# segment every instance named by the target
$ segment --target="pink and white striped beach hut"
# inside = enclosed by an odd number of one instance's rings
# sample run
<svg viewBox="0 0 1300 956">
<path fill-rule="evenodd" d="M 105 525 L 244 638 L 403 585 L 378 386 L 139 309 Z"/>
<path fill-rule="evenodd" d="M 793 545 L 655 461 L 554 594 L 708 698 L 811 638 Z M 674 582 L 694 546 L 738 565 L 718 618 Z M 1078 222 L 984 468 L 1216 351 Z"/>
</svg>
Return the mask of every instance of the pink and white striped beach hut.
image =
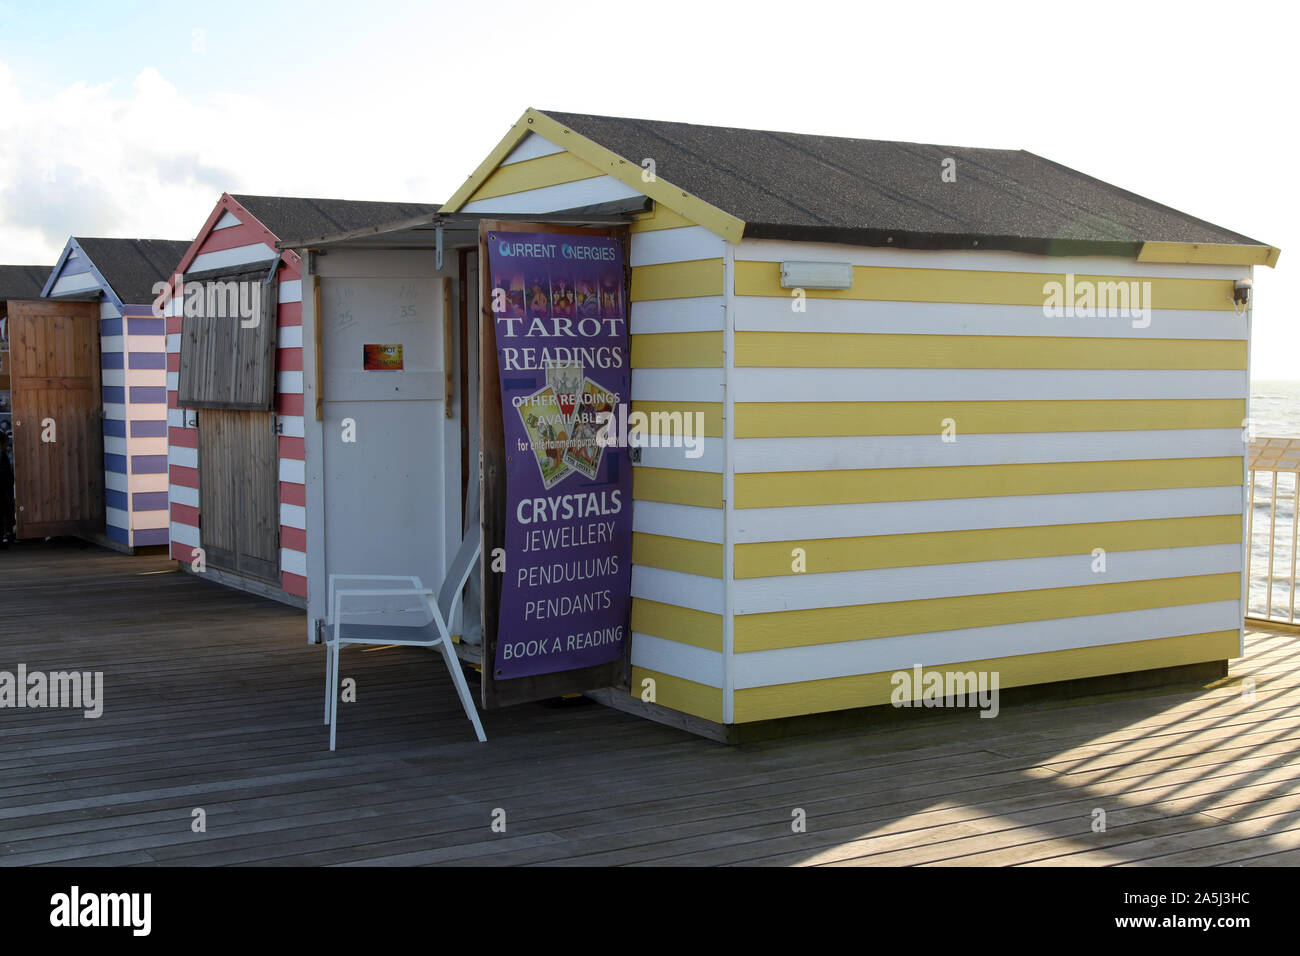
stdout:
<svg viewBox="0 0 1300 956">
<path fill-rule="evenodd" d="M 223 194 L 176 268 L 170 302 L 165 302 L 170 540 L 171 556 L 185 567 L 225 584 L 305 608 L 307 594 L 302 322 L 302 268 L 298 253 L 276 249 L 281 237 L 363 229 L 433 212 L 432 205 Z M 266 334 L 240 335 L 232 366 L 229 325 L 186 315 L 186 292 L 224 282 L 265 289 Z"/>
</svg>

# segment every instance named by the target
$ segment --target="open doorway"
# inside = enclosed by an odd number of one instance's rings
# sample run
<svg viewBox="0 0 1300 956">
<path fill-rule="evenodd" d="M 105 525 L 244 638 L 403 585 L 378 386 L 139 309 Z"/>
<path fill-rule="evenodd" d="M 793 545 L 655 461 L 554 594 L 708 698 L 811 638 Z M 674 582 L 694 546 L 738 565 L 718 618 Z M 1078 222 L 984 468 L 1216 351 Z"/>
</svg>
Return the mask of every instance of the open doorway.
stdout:
<svg viewBox="0 0 1300 956">
<path fill-rule="evenodd" d="M 494 673 L 495 637 L 506 563 L 500 537 L 507 522 L 506 459 L 502 386 L 489 291 L 485 292 L 483 216 L 428 217 L 387 233 L 368 231 L 285 244 L 304 251 L 305 281 L 303 336 L 307 425 L 306 502 L 309 640 L 320 641 L 329 616 L 330 575 L 383 575 L 416 578 L 436 593 L 466 534 L 482 535 L 482 558 L 463 593 L 460 613 L 449 624 L 460 658 L 480 672 L 482 705 L 490 708 L 623 683 L 627 658 L 514 679 Z M 541 221 L 529 216 L 509 228 L 553 230 L 572 238 L 601 236 L 619 250 L 618 263 L 625 261 L 626 233 L 619 222 Z M 400 595 L 361 614 L 363 623 L 401 623 Z M 564 492 L 587 493 L 596 476 L 575 474 Z M 626 286 L 621 264 L 610 278 L 617 288 Z M 630 486 L 621 492 L 629 505 L 626 551 L 630 551 Z M 630 601 L 624 580 L 612 592 Z M 616 565 L 630 573 L 630 553 Z M 531 450 L 514 458 L 530 462 Z M 539 367 L 529 380 L 548 373 Z M 626 479 L 631 469 L 619 458 Z"/>
</svg>

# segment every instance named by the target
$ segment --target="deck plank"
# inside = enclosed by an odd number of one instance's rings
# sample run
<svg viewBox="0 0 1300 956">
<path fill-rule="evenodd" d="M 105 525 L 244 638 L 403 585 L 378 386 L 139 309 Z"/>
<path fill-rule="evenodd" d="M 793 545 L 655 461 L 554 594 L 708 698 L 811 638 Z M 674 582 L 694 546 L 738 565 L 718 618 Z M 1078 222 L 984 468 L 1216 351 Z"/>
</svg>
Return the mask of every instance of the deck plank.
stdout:
<svg viewBox="0 0 1300 956">
<path fill-rule="evenodd" d="M 58 710 L 0 710 L 0 865 L 828 865 L 1289 865 L 1300 859 L 1300 643 L 1290 634 L 1248 631 L 1247 653 L 1221 682 L 1007 706 L 995 721 L 967 712 L 918 710 L 914 719 L 729 747 L 590 703 L 564 707 L 527 705 L 482 715 L 490 743 L 475 742 L 438 657 L 412 648 L 344 652 L 344 673 L 357 679 L 358 702 L 342 706 L 337 753 L 327 750 L 321 648 L 308 645 L 302 612 L 181 573 L 163 555 L 128 556 L 67 542 L 25 543 L 0 552 L 0 669 L 103 671 L 104 715 L 95 720 Z M 1107 809 L 1108 829 L 1093 834 L 1088 823 L 1093 807 Z M 207 811 L 207 833 L 189 829 L 195 806 Z M 807 832 L 790 828 L 794 807 L 807 811 Z M 493 809 L 506 810 L 507 832 L 491 831 Z M 1253 700 L 1241 693 L 1245 677 L 1256 682 Z"/>
</svg>

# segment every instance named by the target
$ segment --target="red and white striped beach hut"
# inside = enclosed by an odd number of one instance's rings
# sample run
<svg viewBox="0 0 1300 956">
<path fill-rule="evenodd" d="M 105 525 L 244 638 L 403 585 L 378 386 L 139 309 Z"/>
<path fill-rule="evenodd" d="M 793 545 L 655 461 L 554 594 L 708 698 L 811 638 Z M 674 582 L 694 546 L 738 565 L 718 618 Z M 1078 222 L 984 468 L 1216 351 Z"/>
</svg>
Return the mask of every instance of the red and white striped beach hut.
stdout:
<svg viewBox="0 0 1300 956">
<path fill-rule="evenodd" d="M 296 606 L 304 606 L 307 593 L 301 262 L 296 252 L 276 250 L 280 237 L 366 228 L 432 212 L 437 208 L 429 205 L 223 194 L 177 267 L 167 311 L 167 376 L 170 554 L 176 561 L 221 583 L 268 596 Z M 210 356 L 232 352 L 223 344 L 214 348 L 214 337 L 222 335 L 219 321 L 186 320 L 185 291 L 224 281 L 260 285 L 266 292 L 267 334 L 257 337 L 253 351 L 239 356 L 237 371 Z"/>
</svg>

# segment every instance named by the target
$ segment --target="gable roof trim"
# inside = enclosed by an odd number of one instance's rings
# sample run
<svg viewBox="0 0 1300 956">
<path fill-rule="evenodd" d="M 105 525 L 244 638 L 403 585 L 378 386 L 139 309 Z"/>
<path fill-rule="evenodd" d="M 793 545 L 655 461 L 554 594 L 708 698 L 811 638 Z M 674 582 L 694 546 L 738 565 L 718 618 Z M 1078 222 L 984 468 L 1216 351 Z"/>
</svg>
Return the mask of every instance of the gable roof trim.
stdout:
<svg viewBox="0 0 1300 956">
<path fill-rule="evenodd" d="M 251 228 L 260 233 L 270 248 L 275 249 L 278 239 L 265 224 L 244 207 L 229 193 L 223 192 L 204 224 L 175 268 L 173 278 L 177 275 L 183 275 L 200 253 L 209 236 L 217 229 L 217 225 L 226 214 L 230 214 L 239 221 L 239 226 Z M 296 265 L 296 253 L 290 253 L 294 258 Z"/>
<path fill-rule="evenodd" d="M 119 309 L 124 308 L 124 302 L 93 260 L 81 247 L 76 237 L 70 237 L 54 268 L 52 269 L 40 294 L 40 298 L 81 299 L 99 295 L 105 296 Z M 59 280 L 68 261 L 76 257 L 85 258 L 88 265 L 87 271 L 100 285 L 99 289 L 85 289 L 70 293 L 65 293 L 55 296 L 53 291 Z"/>
<path fill-rule="evenodd" d="M 674 212 L 732 242 L 739 242 L 745 231 L 744 221 L 660 178 L 648 182 L 643 179 L 643 167 L 632 159 L 623 157 L 566 127 L 542 112 L 530 107 L 468 179 L 443 207 L 446 212 L 458 212 L 496 171 L 503 161 L 529 132 L 535 132 L 554 144 L 563 148 L 599 171 L 640 192 Z"/>
<path fill-rule="evenodd" d="M 1141 262 L 1151 262 L 1185 264 L 1244 265 L 1263 265 L 1271 268 L 1275 267 L 1280 255 L 1280 248 L 1263 245 L 1158 242 L 1148 241 L 1143 243 L 1136 259 Z"/>
</svg>

